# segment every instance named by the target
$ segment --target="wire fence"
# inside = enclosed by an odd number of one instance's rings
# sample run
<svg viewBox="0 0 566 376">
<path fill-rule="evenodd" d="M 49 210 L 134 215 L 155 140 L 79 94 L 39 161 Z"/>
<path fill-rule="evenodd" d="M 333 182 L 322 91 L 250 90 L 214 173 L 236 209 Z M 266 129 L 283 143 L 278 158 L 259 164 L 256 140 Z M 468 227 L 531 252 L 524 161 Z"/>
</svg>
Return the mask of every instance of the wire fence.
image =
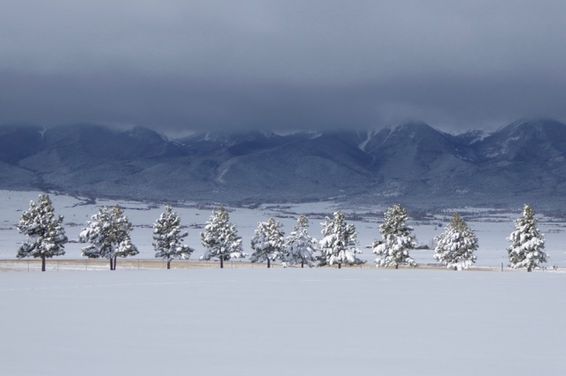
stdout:
<svg viewBox="0 0 566 376">
<path fill-rule="evenodd" d="M 78 259 L 54 259 L 46 260 L 46 271 L 97 271 L 110 270 L 109 260 L 84 258 Z M 118 259 L 117 270 L 153 270 L 166 269 L 167 265 L 166 261 L 154 259 L 134 258 Z M 7 271 L 35 272 L 41 270 L 41 259 L 0 259 L 0 272 Z M 171 262 L 171 269 L 211 269 L 220 267 L 219 261 L 185 260 L 176 260 Z M 264 263 L 252 263 L 248 261 L 224 261 L 224 269 L 264 269 L 268 266 Z M 467 271 L 495 271 L 504 272 L 519 271 L 502 264 L 494 266 L 473 266 Z M 400 266 L 401 269 L 449 270 L 441 264 L 419 264 L 415 267 L 407 266 Z M 342 268 L 357 269 L 377 269 L 374 263 L 368 263 L 350 266 L 343 265 Z M 556 266 L 547 266 L 536 270 L 539 271 L 557 271 L 566 272 L 566 268 L 560 268 Z M 272 263 L 271 267 L 276 269 L 281 268 L 300 268 L 300 265 L 286 265 L 279 263 Z M 330 267 L 337 268 L 336 264 Z M 310 269 L 305 264 L 305 269 Z"/>
<path fill-rule="evenodd" d="M 93 271 L 110 270 L 109 260 L 103 259 L 91 259 L 87 258 L 77 259 L 54 259 L 46 259 L 46 271 Z M 116 269 L 133 270 L 149 270 L 166 269 L 167 265 L 166 261 L 154 259 L 146 259 L 138 258 L 122 259 L 118 258 Z M 41 259 L 0 259 L 0 271 L 41 271 Z M 219 261 L 183 260 L 176 260 L 171 262 L 170 269 L 203 269 L 220 268 Z M 239 269 L 243 268 L 260 269 L 266 268 L 266 263 L 253 263 L 245 261 L 224 261 L 224 268 L 229 269 Z M 281 268 L 286 266 L 272 263 L 272 268 Z"/>
</svg>

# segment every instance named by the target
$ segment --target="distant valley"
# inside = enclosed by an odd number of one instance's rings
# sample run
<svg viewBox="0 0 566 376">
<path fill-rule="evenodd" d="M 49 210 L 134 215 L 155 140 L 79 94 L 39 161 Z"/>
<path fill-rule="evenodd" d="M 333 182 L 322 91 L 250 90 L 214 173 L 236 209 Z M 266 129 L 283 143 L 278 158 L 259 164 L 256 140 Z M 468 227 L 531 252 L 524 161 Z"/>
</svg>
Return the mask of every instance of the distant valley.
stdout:
<svg viewBox="0 0 566 376">
<path fill-rule="evenodd" d="M 528 202 L 548 210 L 566 210 L 566 125 L 554 120 L 539 119 L 515 122 L 488 134 L 476 131 L 456 135 L 442 132 L 424 123 L 416 122 L 402 124 L 397 127 L 366 131 L 351 131 L 303 132 L 284 134 L 257 131 L 196 133 L 182 139 L 170 139 L 145 127 L 122 131 L 85 123 L 45 128 L 32 125 L 0 125 L 0 189 L 27 190 L 54 190 L 72 194 L 163 201 L 183 200 L 237 204 L 331 200 L 355 204 L 385 204 L 396 201 L 422 208 L 463 206 L 512 207 Z"/>
</svg>

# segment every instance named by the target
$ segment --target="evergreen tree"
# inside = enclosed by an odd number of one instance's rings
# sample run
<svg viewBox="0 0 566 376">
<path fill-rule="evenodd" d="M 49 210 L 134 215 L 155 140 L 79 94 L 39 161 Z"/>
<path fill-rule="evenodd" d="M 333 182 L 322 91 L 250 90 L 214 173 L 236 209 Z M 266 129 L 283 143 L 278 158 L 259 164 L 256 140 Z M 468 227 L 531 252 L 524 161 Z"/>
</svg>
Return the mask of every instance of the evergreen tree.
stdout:
<svg viewBox="0 0 566 376">
<path fill-rule="evenodd" d="M 316 259 L 314 254 L 318 248 L 318 242 L 309 233 L 309 222 L 307 216 L 302 215 L 298 217 L 297 222 L 293 230 L 286 239 L 285 250 L 283 261 L 290 265 L 300 264 L 302 269 L 305 264 L 312 266 Z"/>
<path fill-rule="evenodd" d="M 373 248 L 373 252 L 378 255 L 376 261 L 378 266 L 385 267 L 389 267 L 393 266 L 397 269 L 400 264 L 408 264 L 412 266 L 416 265 L 415 261 L 409 256 L 409 250 L 416 247 L 415 237 L 412 233 L 412 228 L 406 225 L 408 217 L 406 209 L 398 205 L 394 205 L 384 213 L 384 222 L 380 227 L 382 241 L 375 242 Z"/>
<path fill-rule="evenodd" d="M 110 263 L 110 270 L 116 270 L 117 262 L 117 257 L 126 257 L 135 255 L 139 253 L 136 247 L 132 244 L 130 236 L 133 226 L 125 215 L 123 209 L 118 206 L 113 207 L 104 207 L 100 209 L 98 213 L 92 216 L 85 229 L 80 233 L 79 237 L 80 241 L 84 243 L 88 242 L 92 244 L 82 249 L 82 255 L 91 258 L 107 258 Z"/>
<path fill-rule="evenodd" d="M 224 207 L 214 210 L 212 215 L 209 219 L 201 235 L 201 243 L 207 249 L 201 259 L 208 260 L 215 258 L 219 259 L 220 263 L 220 268 L 223 268 L 224 262 L 234 258 L 243 258 L 245 255 L 242 250 L 242 240 L 238 235 L 236 227 L 230 222 L 229 213 Z"/>
<path fill-rule="evenodd" d="M 522 216 L 516 222 L 515 229 L 508 239 L 512 245 L 507 249 L 510 262 L 510 266 L 514 268 L 525 268 L 530 272 L 534 269 L 547 261 L 547 256 L 543 249 L 545 245 L 543 235 L 538 231 L 534 210 L 529 206 L 525 204 Z"/>
<path fill-rule="evenodd" d="M 259 222 L 254 235 L 251 241 L 251 248 L 255 251 L 250 255 L 251 263 L 267 261 L 267 268 L 271 268 L 271 262 L 283 256 L 284 246 L 284 234 L 282 230 L 282 225 L 273 218 L 269 218 L 267 222 Z"/>
<path fill-rule="evenodd" d="M 165 206 L 165 211 L 161 214 L 159 219 L 155 222 L 153 230 L 153 244 L 155 251 L 155 257 L 165 259 L 167 269 L 170 269 L 171 261 L 175 259 L 188 259 L 194 250 L 187 245 L 183 244 L 184 238 L 188 236 L 188 232 L 181 232 L 181 220 L 177 213 L 169 206 Z"/>
<path fill-rule="evenodd" d="M 345 215 L 339 211 L 333 214 L 333 218 L 327 217 L 325 221 L 322 225 L 321 233 L 323 237 L 320 241 L 320 246 L 322 255 L 321 263 L 330 265 L 337 264 L 339 269 L 343 264 L 358 264 L 364 262 L 356 257 L 356 254 L 361 253 L 357 246 L 357 235 L 355 226 L 346 222 Z"/>
<path fill-rule="evenodd" d="M 49 196 L 45 194 L 40 194 L 36 202 L 31 201 L 29 209 L 23 213 L 17 227 L 20 233 L 24 234 L 29 237 L 18 250 L 17 255 L 18 258 L 30 257 L 41 258 L 42 263 L 41 270 L 46 271 L 46 259 L 65 254 L 64 245 L 68 240 L 62 225 L 64 217 L 55 215 L 53 204 Z"/>
<path fill-rule="evenodd" d="M 478 241 L 475 235 L 465 222 L 460 215 L 455 213 L 450 223 L 442 234 L 436 238 L 437 242 L 434 257 L 449 268 L 452 269 L 460 270 L 469 268 L 476 260 L 474 253 L 478 247 Z"/>
</svg>

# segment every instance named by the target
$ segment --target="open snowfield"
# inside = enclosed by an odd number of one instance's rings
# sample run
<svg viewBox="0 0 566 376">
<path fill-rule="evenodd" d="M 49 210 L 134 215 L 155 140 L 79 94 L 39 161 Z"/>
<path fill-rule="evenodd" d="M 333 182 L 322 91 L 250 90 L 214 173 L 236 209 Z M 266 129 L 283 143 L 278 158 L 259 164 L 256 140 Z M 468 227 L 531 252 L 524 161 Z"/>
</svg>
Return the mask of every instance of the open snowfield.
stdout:
<svg viewBox="0 0 566 376">
<path fill-rule="evenodd" d="M 436 375 L 566 375 L 566 283 L 565 220 L 539 216 L 540 227 L 545 236 L 551 265 L 558 265 L 558 271 L 514 272 L 453 271 L 416 269 L 384 270 L 370 267 L 374 257 L 366 247 L 377 239 L 382 207 L 344 210 L 357 228 L 362 257 L 370 262 L 366 267 L 302 269 L 278 267 L 270 270 L 241 263 L 228 263 L 224 271 L 191 261 L 178 270 L 148 270 L 162 265 L 152 260 L 152 225 L 163 209 L 151 203 L 85 199 L 62 195 L 52 195 L 56 211 L 65 216 L 65 228 L 71 241 L 66 247 L 67 254 L 57 262 L 48 260 L 48 273 L 21 272 L 30 263 L 14 263 L 17 248 L 24 238 L 15 228 L 22 211 L 39 193 L 0 191 L 0 259 L 5 259 L 0 267 L 0 336 L 0 375 L 187 375 Z M 107 265 L 81 259 L 78 235 L 91 215 L 101 206 L 120 204 L 134 224 L 132 240 L 140 250 L 140 255 L 127 261 L 119 260 L 117 272 L 106 271 Z M 479 237 L 478 265 L 495 267 L 507 262 L 506 246 L 517 213 L 472 208 L 460 210 Z M 331 202 L 311 204 L 265 205 L 252 208 L 230 208 L 232 218 L 242 235 L 245 251 L 249 251 L 249 242 L 258 221 L 274 215 L 290 231 L 298 214 L 309 214 L 313 236 L 320 234 L 320 221 L 338 207 Z M 189 231 L 188 245 L 196 249 L 193 260 L 203 254 L 199 234 L 212 209 L 188 203 L 175 207 Z M 427 214 L 424 219 L 410 220 L 420 245 L 429 245 L 444 228 L 451 212 Z M 432 250 L 414 250 L 412 254 L 420 264 L 433 263 Z"/>
<path fill-rule="evenodd" d="M 0 274 L 0 336 L 0 374 L 13 376 L 62 375 L 349 375 L 566 375 L 566 274 L 545 272 L 452 272 L 448 271 L 348 269 L 244 269 L 166 270 L 31 273 L 7 272 Z"/>
<path fill-rule="evenodd" d="M 94 201 L 63 195 L 51 195 L 57 212 L 65 217 L 64 223 L 67 234 L 72 243 L 66 245 L 66 258 L 81 258 L 81 249 L 83 245 L 76 242 L 79 234 L 92 214 L 96 213 L 101 206 L 120 204 L 134 225 L 132 239 L 141 253 L 136 258 L 145 259 L 153 258 L 154 253 L 152 245 L 152 227 L 163 208 L 151 203 L 107 200 L 101 199 Z M 507 238 L 514 228 L 514 221 L 520 214 L 522 207 L 511 213 L 488 209 L 466 208 L 459 210 L 479 238 L 479 249 L 477 253 L 477 265 L 498 267 L 501 263 L 507 264 Z M 236 224 L 243 239 L 244 250 L 250 254 L 250 241 L 258 221 L 274 216 L 284 224 L 285 231 L 289 232 L 293 228 L 297 214 L 308 214 L 311 224 L 311 234 L 317 238 L 320 234 L 320 224 L 326 215 L 337 209 L 336 204 L 328 202 L 287 205 L 262 205 L 255 208 L 230 208 L 232 220 Z M 14 259 L 19 245 L 25 239 L 17 231 L 16 226 L 22 211 L 28 208 L 30 200 L 37 199 L 38 192 L 24 192 L 0 191 L 0 259 Z M 383 207 L 371 207 L 343 208 L 349 216 L 349 221 L 357 227 L 360 248 L 364 251 L 361 257 L 371 263 L 375 258 L 368 246 L 379 238 L 378 227 L 381 222 Z M 552 218 L 538 215 L 539 224 L 546 241 L 546 251 L 550 257 L 547 266 L 566 267 L 566 218 Z M 184 225 L 188 226 L 189 235 L 186 242 L 196 250 L 191 258 L 196 259 L 204 252 L 200 242 L 200 232 L 211 212 L 211 207 L 204 207 L 189 203 L 175 206 L 175 210 L 180 214 Z M 434 237 L 440 234 L 450 219 L 451 211 L 435 213 L 422 220 L 410 219 L 409 224 L 414 227 L 419 244 L 430 246 Z M 418 263 L 434 263 L 432 250 L 413 250 L 412 255 Z"/>
</svg>

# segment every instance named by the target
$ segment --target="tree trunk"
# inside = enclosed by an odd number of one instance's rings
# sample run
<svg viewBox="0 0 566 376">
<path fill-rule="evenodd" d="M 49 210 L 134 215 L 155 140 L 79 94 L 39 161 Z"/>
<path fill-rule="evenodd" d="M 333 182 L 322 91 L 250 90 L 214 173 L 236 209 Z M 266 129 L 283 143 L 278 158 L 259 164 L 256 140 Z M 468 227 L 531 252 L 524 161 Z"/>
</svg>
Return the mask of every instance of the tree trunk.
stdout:
<svg viewBox="0 0 566 376">
<path fill-rule="evenodd" d="M 112 270 L 110 271 L 114 270 L 113 262 L 113 258 L 111 256 L 109 259 L 110 270 Z"/>
<path fill-rule="evenodd" d="M 341 269 L 341 263 L 338 263 L 338 269 Z"/>
<path fill-rule="evenodd" d="M 113 259 L 113 270 L 116 270 L 117 262 L 117 256 L 114 256 Z"/>
<path fill-rule="evenodd" d="M 395 269 L 398 269 L 399 268 L 399 264 L 395 264 Z"/>
<path fill-rule="evenodd" d="M 220 259 L 220 267 L 221 269 L 224 268 L 224 262 L 223 264 L 224 259 L 223 261 L 223 256 L 221 256 Z"/>
<path fill-rule="evenodd" d="M 301 261 L 301 268 L 304 268 L 304 261 Z"/>
<path fill-rule="evenodd" d="M 528 267 L 527 270 L 527 272 L 532 272 L 532 267 Z"/>
<path fill-rule="evenodd" d="M 171 262 L 169 259 L 167 262 L 167 270 L 171 269 L 170 268 Z"/>
<path fill-rule="evenodd" d="M 46 257 L 44 256 L 42 256 L 42 272 L 45 272 L 46 270 Z"/>
<path fill-rule="evenodd" d="M 270 268 L 271 266 L 270 260 L 271 259 L 267 258 L 267 268 Z"/>
</svg>

